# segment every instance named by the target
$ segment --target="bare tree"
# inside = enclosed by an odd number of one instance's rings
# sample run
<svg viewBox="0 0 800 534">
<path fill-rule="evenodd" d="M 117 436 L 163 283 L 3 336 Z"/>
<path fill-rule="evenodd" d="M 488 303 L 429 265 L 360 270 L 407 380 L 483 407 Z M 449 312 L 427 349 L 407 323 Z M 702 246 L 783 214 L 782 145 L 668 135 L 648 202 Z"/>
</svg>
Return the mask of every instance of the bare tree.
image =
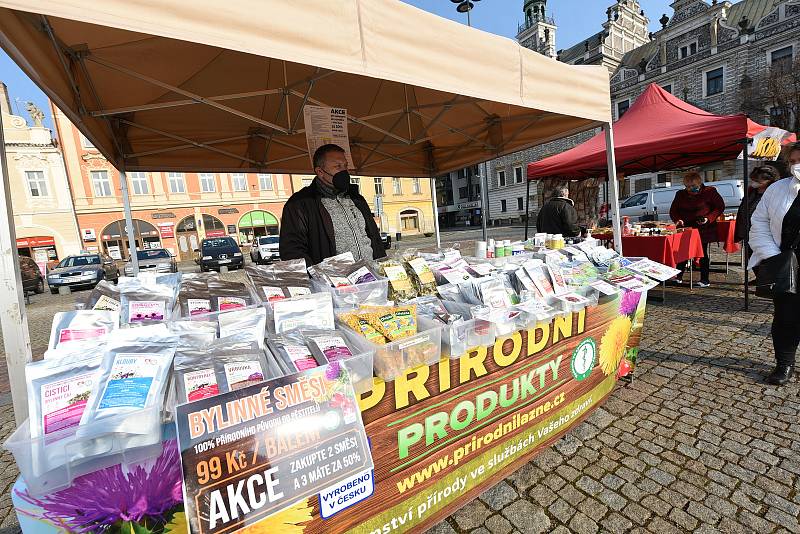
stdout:
<svg viewBox="0 0 800 534">
<path fill-rule="evenodd" d="M 788 59 L 772 64 L 769 71 L 765 74 L 757 85 L 756 89 L 760 88 L 763 90 L 765 103 L 769 108 L 770 124 L 789 131 L 796 132 L 800 131 L 800 55 L 793 60 Z"/>
</svg>

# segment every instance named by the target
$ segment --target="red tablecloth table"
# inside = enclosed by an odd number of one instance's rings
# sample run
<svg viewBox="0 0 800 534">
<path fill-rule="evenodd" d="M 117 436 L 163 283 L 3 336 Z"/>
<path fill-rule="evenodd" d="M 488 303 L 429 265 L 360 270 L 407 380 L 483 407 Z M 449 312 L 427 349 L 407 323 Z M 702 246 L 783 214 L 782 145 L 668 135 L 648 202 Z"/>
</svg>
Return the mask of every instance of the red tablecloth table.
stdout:
<svg viewBox="0 0 800 534">
<path fill-rule="evenodd" d="M 670 235 L 656 236 L 622 236 L 623 256 L 628 257 L 646 257 L 652 260 L 675 268 L 678 263 L 695 258 L 700 258 L 704 256 L 702 244 L 698 230 L 693 228 Z"/>
<path fill-rule="evenodd" d="M 717 242 L 723 243 L 723 250 L 728 253 L 735 253 L 741 251 L 741 246 L 735 242 L 735 238 L 736 220 L 731 220 L 729 221 L 717 221 Z"/>
</svg>

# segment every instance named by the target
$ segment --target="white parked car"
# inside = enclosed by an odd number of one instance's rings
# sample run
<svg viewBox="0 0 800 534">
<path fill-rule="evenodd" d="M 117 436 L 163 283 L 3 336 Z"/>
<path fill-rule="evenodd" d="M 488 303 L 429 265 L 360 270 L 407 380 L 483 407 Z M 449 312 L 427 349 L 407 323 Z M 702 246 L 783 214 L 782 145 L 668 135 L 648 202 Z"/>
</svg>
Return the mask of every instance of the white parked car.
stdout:
<svg viewBox="0 0 800 534">
<path fill-rule="evenodd" d="M 681 186 L 667 187 L 651 189 L 634 194 L 622 202 L 620 206 L 620 215 L 630 217 L 631 221 L 639 221 L 641 217 L 646 216 L 651 220 L 656 213 L 660 221 L 670 221 L 669 211 L 676 192 L 685 188 Z M 725 213 L 736 213 L 742 201 L 744 193 L 744 188 L 741 180 L 723 180 L 725 181 L 708 182 L 704 185 L 716 188 L 725 202 Z"/>
<path fill-rule="evenodd" d="M 253 245 L 250 252 L 251 258 L 252 261 L 257 264 L 265 264 L 280 260 L 279 245 L 279 237 L 274 235 L 269 236 L 263 236 L 255 238 Z"/>
</svg>

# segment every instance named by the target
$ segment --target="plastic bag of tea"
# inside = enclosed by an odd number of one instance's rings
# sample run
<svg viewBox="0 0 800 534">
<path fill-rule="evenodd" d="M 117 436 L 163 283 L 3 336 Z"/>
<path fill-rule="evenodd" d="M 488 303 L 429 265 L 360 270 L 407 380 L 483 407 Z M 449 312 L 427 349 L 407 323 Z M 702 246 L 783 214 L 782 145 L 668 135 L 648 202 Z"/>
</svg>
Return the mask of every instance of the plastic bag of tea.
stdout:
<svg viewBox="0 0 800 534">
<path fill-rule="evenodd" d="M 297 328 L 315 328 L 334 329 L 333 301 L 330 293 L 313 293 L 313 294 L 272 302 L 272 322 L 271 329 L 276 333 L 284 333 Z"/>
<path fill-rule="evenodd" d="M 354 353 L 346 342 L 343 334 L 336 330 L 305 329 L 301 329 L 300 333 L 311 351 L 317 357 L 331 362 L 343 360 L 352 357 Z"/>
<path fill-rule="evenodd" d="M 119 327 L 119 312 L 102 310 L 75 310 L 77 311 L 59 312 L 54 315 L 50 337 L 49 348 L 53 349 L 65 344 L 81 342 L 90 342 L 104 336 Z"/>
<path fill-rule="evenodd" d="M 378 263 L 380 273 L 388 279 L 389 283 L 388 299 L 395 301 L 407 301 L 417 296 L 417 291 L 413 285 L 411 279 L 402 263 L 393 259 L 388 259 Z"/>
<path fill-rule="evenodd" d="M 415 288 L 416 292 L 419 296 L 433 296 L 437 295 L 437 285 L 435 277 L 427 261 L 416 252 L 416 250 L 410 249 L 403 254 L 403 258 L 408 267 L 408 271 L 411 281 Z"/>
<path fill-rule="evenodd" d="M 271 378 L 264 353 L 256 344 L 250 344 L 250 349 L 236 349 L 222 352 L 214 351 L 214 364 L 220 388 L 222 393 L 238 390 L 264 381 Z"/>
<path fill-rule="evenodd" d="M 178 337 L 178 346 L 203 347 L 208 346 L 216 340 L 217 336 L 217 322 L 213 321 L 194 320 L 171 321 L 168 325 L 169 331 Z"/>
<path fill-rule="evenodd" d="M 121 308 L 120 290 L 119 287 L 105 280 L 98 283 L 92 290 L 83 305 L 83 310 L 103 310 L 120 312 Z"/>
<path fill-rule="evenodd" d="M 87 405 L 88 400 L 100 377 L 100 367 L 104 356 L 103 344 L 92 347 L 84 347 L 72 353 L 68 348 L 57 351 L 60 358 L 28 363 L 25 372 L 27 385 L 30 435 L 32 440 L 44 437 L 45 441 L 31 441 L 34 461 L 34 470 L 38 473 L 45 473 L 69 461 L 65 444 L 73 440 Z M 58 446 L 51 446 L 56 441 L 60 442 Z"/>
<path fill-rule="evenodd" d="M 320 366 L 328 363 L 325 359 L 313 354 L 309 349 L 302 337 L 295 333 L 283 335 L 270 335 L 267 339 L 267 347 L 285 374 L 291 374 Z"/>
<path fill-rule="evenodd" d="M 138 417 L 143 419 L 154 416 L 160 420 L 160 411 L 143 411 L 144 409 L 162 405 L 175 351 L 175 344 L 154 342 L 142 343 L 110 345 L 106 350 L 102 361 L 100 377 L 93 387 L 86 409 L 83 413 L 79 434 L 92 435 L 99 432 L 98 423 L 102 426 L 102 433 L 119 432 L 135 433 L 136 429 L 149 427 L 154 422 L 148 420 L 146 424 L 137 425 L 137 421 L 114 417 L 119 415 L 141 412 Z"/>
<path fill-rule="evenodd" d="M 181 317 L 193 317 L 207 314 L 211 312 L 211 300 L 207 280 L 202 279 L 193 278 L 182 282 L 178 295 L 178 299 Z"/>
<path fill-rule="evenodd" d="M 241 309 L 254 304 L 251 292 L 244 283 L 223 281 L 224 280 L 212 280 L 208 282 L 208 291 L 210 296 L 211 306 L 211 311 L 215 312 Z"/>
<path fill-rule="evenodd" d="M 222 313 L 218 314 L 219 336 L 220 339 L 235 337 L 239 340 L 247 340 L 257 343 L 260 348 L 263 348 L 266 328 L 266 310 L 260 307 L 258 308 L 249 308 Z"/>
<path fill-rule="evenodd" d="M 337 288 L 377 281 L 378 279 L 377 270 L 372 262 L 364 260 L 353 261 L 352 253 L 346 253 L 341 255 L 328 258 L 322 262 L 309 268 L 309 272 L 313 278 L 317 279 L 326 283 L 331 287 Z"/>
<path fill-rule="evenodd" d="M 250 355 L 252 361 L 260 362 L 264 355 L 255 343 L 241 342 L 223 343 L 213 343 L 205 347 L 180 348 L 176 352 L 174 363 L 174 373 L 176 397 L 176 403 L 192 402 L 217 395 L 225 392 L 225 385 L 218 375 L 218 360 L 226 360 L 231 357 Z"/>
<path fill-rule="evenodd" d="M 139 283 L 132 283 L 121 288 L 121 313 L 120 320 L 122 324 L 137 325 L 159 322 L 169 321 L 172 315 L 175 294 L 172 287 L 158 284 L 145 286 Z"/>
</svg>

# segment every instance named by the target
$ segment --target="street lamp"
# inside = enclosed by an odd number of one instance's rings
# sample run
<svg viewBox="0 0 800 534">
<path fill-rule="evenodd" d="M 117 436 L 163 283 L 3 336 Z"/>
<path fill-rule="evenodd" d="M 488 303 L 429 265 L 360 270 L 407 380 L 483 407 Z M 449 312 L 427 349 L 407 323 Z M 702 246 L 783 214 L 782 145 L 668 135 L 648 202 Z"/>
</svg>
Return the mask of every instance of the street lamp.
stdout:
<svg viewBox="0 0 800 534">
<path fill-rule="evenodd" d="M 467 13 L 468 26 L 471 26 L 470 12 L 474 7 L 473 1 L 477 2 L 481 0 L 472 0 L 474 1 L 467 0 L 451 0 L 452 3 L 457 4 L 456 10 L 460 13 Z"/>
</svg>

